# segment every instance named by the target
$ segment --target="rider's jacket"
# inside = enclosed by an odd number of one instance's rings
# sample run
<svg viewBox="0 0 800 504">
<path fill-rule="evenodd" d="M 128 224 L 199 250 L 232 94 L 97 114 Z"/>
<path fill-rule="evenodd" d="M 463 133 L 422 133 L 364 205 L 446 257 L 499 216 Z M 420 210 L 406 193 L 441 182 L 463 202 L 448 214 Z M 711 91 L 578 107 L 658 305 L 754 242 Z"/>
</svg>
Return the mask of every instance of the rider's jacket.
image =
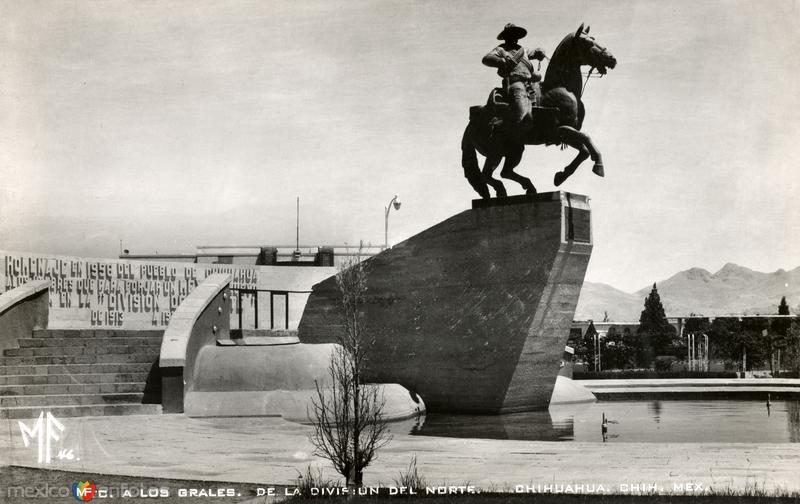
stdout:
<svg viewBox="0 0 800 504">
<path fill-rule="evenodd" d="M 512 44 L 504 43 L 491 50 L 482 60 L 485 65 L 498 68 L 498 75 L 504 79 L 508 79 L 508 83 L 521 82 L 537 82 L 541 80 L 541 74 L 536 71 L 530 60 L 533 56 L 534 52 L 527 49 L 517 44 Z M 507 58 L 511 58 L 516 64 L 507 64 Z"/>
</svg>

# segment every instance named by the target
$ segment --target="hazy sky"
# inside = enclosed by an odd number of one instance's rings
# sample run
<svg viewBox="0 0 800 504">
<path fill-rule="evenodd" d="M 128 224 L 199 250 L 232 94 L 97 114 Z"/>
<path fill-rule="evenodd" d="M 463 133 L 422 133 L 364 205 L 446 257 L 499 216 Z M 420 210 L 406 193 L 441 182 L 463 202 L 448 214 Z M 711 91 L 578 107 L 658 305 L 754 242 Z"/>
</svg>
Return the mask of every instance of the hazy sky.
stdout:
<svg viewBox="0 0 800 504">
<path fill-rule="evenodd" d="M 464 179 L 460 163 L 460 141 L 470 105 L 482 103 L 498 76 L 480 62 L 504 24 L 512 21 L 530 30 L 524 44 L 551 52 L 559 40 L 586 20 L 593 35 L 618 58 L 618 68 L 587 84 L 585 129 L 605 156 L 606 178 L 595 177 L 588 162 L 561 188 L 592 196 L 595 248 L 586 278 L 632 291 L 692 265 L 715 271 L 728 261 L 764 271 L 800 266 L 800 92 L 800 2 L 796 1 L 456 1 L 62 1 L 0 1 L 0 249 L 114 257 L 121 241 L 133 252 L 189 251 L 201 244 L 273 244 L 294 242 L 295 196 L 301 197 L 301 243 L 333 244 L 383 241 L 383 207 L 396 192 L 404 206 L 390 217 L 390 241 L 397 242 L 467 208 L 475 194 Z M 518 172 L 532 178 L 539 191 L 553 191 L 552 176 L 573 158 L 574 150 L 529 146 Z"/>
</svg>

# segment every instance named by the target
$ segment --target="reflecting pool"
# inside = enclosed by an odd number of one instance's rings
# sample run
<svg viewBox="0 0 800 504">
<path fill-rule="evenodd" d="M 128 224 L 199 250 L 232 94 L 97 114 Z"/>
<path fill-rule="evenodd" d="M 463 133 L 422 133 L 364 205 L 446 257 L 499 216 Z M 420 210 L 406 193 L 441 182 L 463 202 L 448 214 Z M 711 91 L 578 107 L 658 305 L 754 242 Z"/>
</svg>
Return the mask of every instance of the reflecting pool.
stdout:
<svg viewBox="0 0 800 504">
<path fill-rule="evenodd" d="M 638 400 L 634 401 L 608 401 L 551 407 L 548 411 L 492 416 L 478 416 L 430 414 L 410 426 L 411 435 L 471 438 L 593 442 L 724 442 L 749 443 L 800 443 L 800 401 L 774 401 L 768 408 L 765 402 L 744 400 Z M 604 414 L 606 419 L 605 432 L 601 424 Z"/>
</svg>

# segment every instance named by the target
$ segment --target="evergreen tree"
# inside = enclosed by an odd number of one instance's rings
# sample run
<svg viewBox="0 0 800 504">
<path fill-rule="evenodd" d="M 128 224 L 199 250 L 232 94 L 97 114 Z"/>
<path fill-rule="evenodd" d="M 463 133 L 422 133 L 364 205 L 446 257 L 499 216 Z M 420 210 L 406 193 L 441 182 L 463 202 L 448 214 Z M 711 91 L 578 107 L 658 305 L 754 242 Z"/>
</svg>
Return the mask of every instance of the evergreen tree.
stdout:
<svg viewBox="0 0 800 504">
<path fill-rule="evenodd" d="M 773 361 L 779 355 L 782 361 L 787 345 L 789 333 L 792 322 L 790 318 L 778 318 L 772 320 L 770 327 L 769 342 L 771 370 L 774 372 Z M 790 311 L 784 295 L 778 306 L 778 315 L 790 315 Z M 777 362 L 779 370 L 782 366 L 782 362 Z"/>
<path fill-rule="evenodd" d="M 585 364 L 586 371 L 590 372 L 594 371 L 595 355 L 595 346 L 594 337 L 598 334 L 591 320 L 586 331 L 577 338 L 575 349 L 575 356 Z"/>
<path fill-rule="evenodd" d="M 653 288 L 645 300 L 644 305 L 644 309 L 641 313 L 639 327 L 637 331 L 638 335 L 644 340 L 642 342 L 649 361 L 655 355 L 674 355 L 675 351 L 676 335 L 676 329 L 668 322 L 655 282 Z"/>
<path fill-rule="evenodd" d="M 786 300 L 785 296 L 783 296 L 778 307 L 778 314 L 781 315 L 789 315 L 790 313 L 789 307 L 786 301 Z"/>
</svg>

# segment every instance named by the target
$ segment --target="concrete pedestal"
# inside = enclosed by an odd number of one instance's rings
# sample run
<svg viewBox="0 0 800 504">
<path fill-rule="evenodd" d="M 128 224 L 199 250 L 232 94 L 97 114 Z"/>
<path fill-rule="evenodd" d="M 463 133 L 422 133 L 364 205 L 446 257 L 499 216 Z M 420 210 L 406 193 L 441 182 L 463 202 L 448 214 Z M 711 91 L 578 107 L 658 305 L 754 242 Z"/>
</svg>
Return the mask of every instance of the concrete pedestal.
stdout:
<svg viewBox="0 0 800 504">
<path fill-rule="evenodd" d="M 548 407 L 592 248 L 590 218 L 587 197 L 556 191 L 532 197 L 525 196 L 475 202 L 471 210 L 464 211 L 369 259 L 368 291 L 365 312 L 370 332 L 376 338 L 366 380 L 375 383 L 398 383 L 421 395 L 429 411 L 483 413 L 500 413 L 543 409 Z M 340 331 L 339 292 L 333 276 L 314 286 L 299 326 L 299 337 L 302 343 L 335 342 Z"/>
</svg>

